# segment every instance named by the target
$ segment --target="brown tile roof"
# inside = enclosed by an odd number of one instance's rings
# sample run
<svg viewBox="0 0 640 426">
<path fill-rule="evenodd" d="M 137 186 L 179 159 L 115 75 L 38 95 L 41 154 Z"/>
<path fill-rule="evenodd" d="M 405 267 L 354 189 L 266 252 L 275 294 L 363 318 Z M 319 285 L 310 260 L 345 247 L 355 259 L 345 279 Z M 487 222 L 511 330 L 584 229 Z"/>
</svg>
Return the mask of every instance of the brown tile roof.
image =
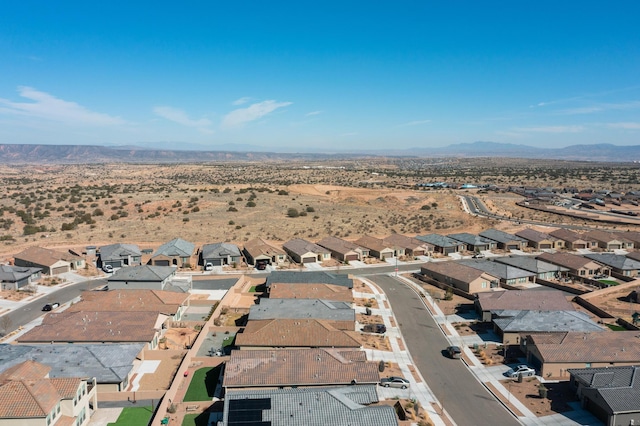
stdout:
<svg viewBox="0 0 640 426">
<path fill-rule="evenodd" d="M 70 306 L 67 311 L 71 312 L 84 311 L 90 312 L 109 311 L 138 312 L 158 312 L 167 315 L 174 315 L 187 299 L 190 295 L 181 293 L 157 290 L 133 289 L 120 289 L 122 290 L 99 291 L 85 291 L 81 293 L 81 301 Z"/>
<path fill-rule="evenodd" d="M 379 382 L 378 363 L 366 361 L 366 354 L 362 351 L 348 351 L 333 349 L 316 349 L 244 350 L 232 351 L 230 360 L 226 364 L 223 383 L 225 387 L 262 387 L 287 386 L 342 385 L 350 384 L 354 380 L 360 384 L 375 383 Z"/>
<path fill-rule="evenodd" d="M 62 343 L 75 342 L 150 342 L 155 333 L 155 325 L 158 318 L 158 312 L 137 312 L 133 314 L 129 312 L 90 312 L 86 311 L 72 312 L 65 311 L 58 313 L 51 313 L 46 315 L 41 325 L 37 326 L 23 335 L 18 339 L 20 343 L 33 342 L 57 342 Z"/>
<path fill-rule="evenodd" d="M 589 241 L 590 239 L 580 234 L 573 231 L 562 228 L 549 232 L 549 235 L 553 236 L 561 240 L 573 243 L 577 241 Z"/>
<path fill-rule="evenodd" d="M 81 259 L 80 257 L 72 255 L 68 253 L 58 251 L 40 247 L 32 246 L 15 255 L 14 258 L 21 259 L 32 263 L 46 266 L 50 266 L 62 260 L 71 262 L 72 261 Z"/>
<path fill-rule="evenodd" d="M 640 243 L 640 232 L 631 231 L 627 231 L 622 233 L 621 234 L 628 240 L 634 242 L 634 244 L 636 244 Z"/>
<path fill-rule="evenodd" d="M 512 290 L 505 291 L 483 292 L 476 295 L 481 307 L 483 311 L 504 310 L 526 310 L 549 311 L 569 311 L 574 310 L 573 306 L 561 292 L 557 290 L 539 290 L 534 291 Z"/>
<path fill-rule="evenodd" d="M 379 252 L 386 249 L 392 249 L 392 247 L 386 246 L 384 240 L 373 237 L 368 235 L 365 235 L 353 242 L 360 246 Z"/>
<path fill-rule="evenodd" d="M 7 369 L 0 374 L 0 383 L 2 383 L 11 380 L 34 380 L 46 378 L 52 368 L 50 367 L 32 360 L 28 360 L 15 365 Z"/>
<path fill-rule="evenodd" d="M 269 297 L 275 299 L 319 299 L 337 301 L 350 302 L 354 301 L 351 289 L 341 286 L 330 284 L 302 283 L 273 283 L 270 288 Z"/>
<path fill-rule="evenodd" d="M 625 256 L 631 259 L 640 261 L 640 252 L 630 252 Z"/>
<path fill-rule="evenodd" d="M 433 245 L 419 240 L 415 238 L 405 236 L 405 235 L 395 233 L 388 236 L 383 239 L 384 243 L 393 247 L 400 247 L 412 250 L 420 248 L 426 248 L 430 246 L 433 247 Z"/>
<path fill-rule="evenodd" d="M 577 270 L 583 267 L 589 263 L 595 261 L 581 256 L 568 253 L 557 252 L 555 253 L 544 253 L 536 257 L 537 259 L 541 260 L 557 265 L 566 267 L 573 270 Z"/>
<path fill-rule="evenodd" d="M 73 399 L 77 392 L 81 380 L 78 378 L 73 378 L 66 377 L 62 378 L 54 378 L 48 379 L 61 397 L 63 399 Z"/>
<path fill-rule="evenodd" d="M 268 243 L 264 240 L 260 238 L 256 238 L 246 242 L 244 245 L 244 249 L 248 252 L 254 257 L 260 255 L 265 255 L 270 256 L 286 254 L 283 250 Z"/>
<path fill-rule="evenodd" d="M 585 237 L 601 242 L 607 243 L 616 240 L 624 242 L 631 242 L 620 233 L 603 231 L 601 230 L 592 230 L 585 233 Z"/>
<path fill-rule="evenodd" d="M 357 250 L 363 248 L 348 241 L 332 236 L 328 236 L 317 242 L 317 244 L 330 250 L 338 253 L 343 254 Z"/>
<path fill-rule="evenodd" d="M 249 321 L 243 332 L 236 335 L 236 345 L 240 347 L 244 346 L 285 347 L 317 347 L 360 348 L 361 344 L 347 332 L 336 329 L 327 321 L 312 319 L 275 319 L 268 320 Z"/>
<path fill-rule="evenodd" d="M 634 362 L 640 364 L 640 331 L 626 331 L 606 332 L 587 333 L 577 332 L 555 333 L 559 336 L 548 337 L 547 333 L 533 335 L 528 338 L 528 344 L 535 344 L 544 362 Z"/>
<path fill-rule="evenodd" d="M 491 275 L 483 271 L 466 265 L 448 261 L 442 262 L 429 262 L 424 264 L 421 268 L 423 274 L 428 271 L 447 276 L 458 281 L 468 283 L 480 277 L 484 274 Z M 493 277 L 498 281 L 499 277 Z"/>
<path fill-rule="evenodd" d="M 530 241 L 536 242 L 538 243 L 545 240 L 555 241 L 557 238 L 553 236 L 533 229 L 528 228 L 517 232 L 516 231 L 515 235 Z"/>
</svg>

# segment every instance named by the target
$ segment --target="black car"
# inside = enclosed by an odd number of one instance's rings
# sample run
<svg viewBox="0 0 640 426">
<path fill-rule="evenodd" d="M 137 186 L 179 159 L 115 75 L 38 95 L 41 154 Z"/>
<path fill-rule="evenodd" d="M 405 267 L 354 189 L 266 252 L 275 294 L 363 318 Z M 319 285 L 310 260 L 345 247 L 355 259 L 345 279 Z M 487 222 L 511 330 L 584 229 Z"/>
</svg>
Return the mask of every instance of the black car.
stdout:
<svg viewBox="0 0 640 426">
<path fill-rule="evenodd" d="M 386 326 L 383 324 L 365 324 L 363 327 L 362 331 L 372 333 L 384 334 L 387 330 L 386 331 Z"/>
<path fill-rule="evenodd" d="M 50 303 L 45 305 L 42 309 L 42 311 L 50 311 L 59 307 L 60 305 L 60 304 L 56 302 L 54 303 Z"/>
</svg>

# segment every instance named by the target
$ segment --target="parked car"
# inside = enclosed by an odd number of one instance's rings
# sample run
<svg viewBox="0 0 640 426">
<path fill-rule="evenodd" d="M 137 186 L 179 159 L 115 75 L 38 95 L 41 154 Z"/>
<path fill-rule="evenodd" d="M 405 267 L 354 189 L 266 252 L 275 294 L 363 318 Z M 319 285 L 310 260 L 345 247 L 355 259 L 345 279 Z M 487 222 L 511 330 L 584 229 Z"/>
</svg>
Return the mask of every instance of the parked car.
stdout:
<svg viewBox="0 0 640 426">
<path fill-rule="evenodd" d="M 384 334 L 386 331 L 386 326 L 383 324 L 365 324 L 362 329 L 363 332 L 373 333 Z"/>
<path fill-rule="evenodd" d="M 212 263 L 209 262 L 205 264 L 204 269 L 206 271 L 211 271 L 213 270 L 213 266 Z"/>
<path fill-rule="evenodd" d="M 461 357 L 462 352 L 459 346 L 450 346 L 448 347 L 447 348 L 447 352 L 450 358 L 455 359 L 460 359 Z"/>
<path fill-rule="evenodd" d="M 518 365 L 518 366 L 508 370 L 505 374 L 507 377 L 516 378 L 521 375 L 524 377 L 528 377 L 536 375 L 535 374 L 535 370 L 531 368 L 526 365 Z"/>
<path fill-rule="evenodd" d="M 59 303 L 55 302 L 54 303 L 50 303 L 43 306 L 42 311 L 51 311 L 54 309 L 58 308 L 60 305 Z"/>
<path fill-rule="evenodd" d="M 471 257 L 475 259 L 479 258 L 483 258 L 486 256 L 482 253 L 476 253 Z"/>
<path fill-rule="evenodd" d="M 108 264 L 106 264 L 102 266 L 102 270 L 106 273 L 112 273 L 114 270 L 113 266 Z"/>
<path fill-rule="evenodd" d="M 605 279 L 609 277 L 607 274 L 597 274 L 593 276 L 593 279 Z"/>
<path fill-rule="evenodd" d="M 386 387 L 392 387 L 397 388 L 406 389 L 410 386 L 410 382 L 404 378 L 395 376 L 391 376 L 391 377 L 381 379 L 380 384 L 381 386 Z"/>
<path fill-rule="evenodd" d="M 267 264 L 266 262 L 258 262 L 255 267 L 256 267 L 257 270 L 266 270 Z"/>
</svg>

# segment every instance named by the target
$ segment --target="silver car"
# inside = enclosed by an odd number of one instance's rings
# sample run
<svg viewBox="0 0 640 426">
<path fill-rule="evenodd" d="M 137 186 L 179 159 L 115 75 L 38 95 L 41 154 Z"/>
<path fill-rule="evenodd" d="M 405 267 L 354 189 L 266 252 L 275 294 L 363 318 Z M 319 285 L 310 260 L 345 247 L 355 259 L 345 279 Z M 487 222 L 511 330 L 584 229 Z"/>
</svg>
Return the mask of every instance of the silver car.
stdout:
<svg viewBox="0 0 640 426">
<path fill-rule="evenodd" d="M 391 376 L 391 377 L 381 379 L 380 384 L 381 386 L 386 387 L 392 387 L 397 388 L 406 389 L 410 386 L 410 382 L 404 378 L 395 376 Z"/>
</svg>

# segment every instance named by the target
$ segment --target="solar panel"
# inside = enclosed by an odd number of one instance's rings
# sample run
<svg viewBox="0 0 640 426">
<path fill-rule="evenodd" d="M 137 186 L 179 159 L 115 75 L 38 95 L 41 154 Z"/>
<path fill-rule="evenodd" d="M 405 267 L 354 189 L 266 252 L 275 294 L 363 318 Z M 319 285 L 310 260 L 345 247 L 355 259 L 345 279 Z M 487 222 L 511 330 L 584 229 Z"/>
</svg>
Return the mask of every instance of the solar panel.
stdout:
<svg viewBox="0 0 640 426">
<path fill-rule="evenodd" d="M 258 399 L 234 399 L 229 402 L 229 411 L 242 410 L 267 410 L 271 409 L 271 398 L 260 398 Z"/>
<path fill-rule="evenodd" d="M 263 410 L 271 410 L 271 398 L 259 398 L 257 399 L 235 399 L 229 401 L 228 425 L 233 426 L 271 426 L 271 421 L 262 421 L 262 416 Z"/>
</svg>

